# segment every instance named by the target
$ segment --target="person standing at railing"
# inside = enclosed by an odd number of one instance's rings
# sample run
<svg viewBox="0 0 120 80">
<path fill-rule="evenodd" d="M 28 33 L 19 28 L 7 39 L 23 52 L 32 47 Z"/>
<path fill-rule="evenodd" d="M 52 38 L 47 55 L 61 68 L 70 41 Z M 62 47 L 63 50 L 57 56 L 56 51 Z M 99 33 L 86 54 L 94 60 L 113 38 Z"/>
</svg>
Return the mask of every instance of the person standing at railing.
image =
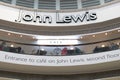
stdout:
<svg viewBox="0 0 120 80">
<path fill-rule="evenodd" d="M 66 47 L 62 49 L 61 54 L 63 56 L 67 55 L 67 48 Z"/>
<path fill-rule="evenodd" d="M 113 50 L 119 49 L 119 45 L 115 44 L 116 43 L 111 43 L 110 45 L 110 49 Z"/>
<path fill-rule="evenodd" d="M 0 45 L 0 50 L 4 50 L 4 49 L 6 46 L 6 42 L 4 40 Z"/>
<path fill-rule="evenodd" d="M 17 53 L 17 48 L 13 47 L 7 46 L 5 41 L 3 41 L 0 45 L 0 50 L 6 51 L 9 52 L 13 52 Z"/>
</svg>

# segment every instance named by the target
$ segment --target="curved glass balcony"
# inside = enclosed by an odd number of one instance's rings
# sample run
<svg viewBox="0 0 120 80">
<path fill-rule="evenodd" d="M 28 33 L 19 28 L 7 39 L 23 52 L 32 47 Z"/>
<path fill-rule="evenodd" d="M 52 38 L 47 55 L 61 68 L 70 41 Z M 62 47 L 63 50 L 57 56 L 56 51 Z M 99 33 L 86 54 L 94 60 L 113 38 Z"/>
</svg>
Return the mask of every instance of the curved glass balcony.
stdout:
<svg viewBox="0 0 120 80">
<path fill-rule="evenodd" d="M 64 10 L 73 9 L 77 9 L 86 8 L 94 6 L 102 5 L 109 2 L 113 1 L 115 0 L 0 0 L 2 2 L 8 3 L 13 5 L 25 7 L 29 8 L 40 9 L 55 10 Z"/>
<path fill-rule="evenodd" d="M 120 38 L 118 38 L 116 39 L 108 40 L 104 41 L 89 43 L 74 45 L 45 45 L 29 44 L 19 43 L 7 41 L 0 40 L 0 50 L 3 51 L 11 52 L 21 54 L 37 55 L 40 56 L 40 55 L 45 56 L 64 56 L 77 55 L 81 55 L 95 53 L 103 52 L 108 51 L 115 50 L 120 48 Z"/>
</svg>

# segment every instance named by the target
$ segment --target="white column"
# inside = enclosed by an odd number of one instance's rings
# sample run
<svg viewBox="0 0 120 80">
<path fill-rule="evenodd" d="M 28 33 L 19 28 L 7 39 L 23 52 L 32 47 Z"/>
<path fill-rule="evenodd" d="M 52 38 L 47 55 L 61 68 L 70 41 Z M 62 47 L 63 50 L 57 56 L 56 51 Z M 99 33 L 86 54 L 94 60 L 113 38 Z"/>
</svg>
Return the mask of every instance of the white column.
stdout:
<svg viewBox="0 0 120 80">
<path fill-rule="evenodd" d="M 77 4 L 79 10 L 80 9 L 82 8 L 82 4 L 81 0 L 77 0 Z"/>
<path fill-rule="evenodd" d="M 11 4 L 14 5 L 16 5 L 16 0 L 12 0 Z"/>
<path fill-rule="evenodd" d="M 100 4 L 102 5 L 106 2 L 104 0 L 100 0 Z"/>
<path fill-rule="evenodd" d="M 60 10 L 60 0 L 56 0 L 56 10 Z"/>
<path fill-rule="evenodd" d="M 39 5 L 38 1 L 39 2 L 38 0 L 34 0 L 34 9 L 38 9 L 38 3 Z"/>
</svg>

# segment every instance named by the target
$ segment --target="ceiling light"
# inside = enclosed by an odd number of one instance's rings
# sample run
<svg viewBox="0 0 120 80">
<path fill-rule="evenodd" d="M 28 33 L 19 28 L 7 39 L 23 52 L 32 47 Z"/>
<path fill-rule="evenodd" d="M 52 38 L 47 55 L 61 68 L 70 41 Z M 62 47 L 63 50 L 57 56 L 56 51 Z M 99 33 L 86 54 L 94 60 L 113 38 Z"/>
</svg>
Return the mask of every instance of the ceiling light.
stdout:
<svg viewBox="0 0 120 80">
<path fill-rule="evenodd" d="M 108 33 L 105 33 L 105 35 L 108 35 Z"/>
<path fill-rule="evenodd" d="M 11 33 L 8 33 L 8 35 L 11 35 Z"/>
<path fill-rule="evenodd" d="M 83 39 L 82 35 L 80 38 L 81 39 Z"/>
<path fill-rule="evenodd" d="M 120 32 L 120 30 L 117 31 Z"/>
<path fill-rule="evenodd" d="M 45 51 L 46 50 L 42 48 L 41 51 Z"/>
<path fill-rule="evenodd" d="M 10 47 L 14 47 L 13 43 L 12 45 L 11 43 Z"/>
<path fill-rule="evenodd" d="M 118 45 L 120 45 L 119 41 L 117 44 Z"/>
<path fill-rule="evenodd" d="M 95 37 L 95 35 L 92 35 L 92 37 Z"/>
<path fill-rule="evenodd" d="M 35 37 L 31 37 L 34 39 L 35 39 Z"/>
<path fill-rule="evenodd" d="M 20 35 L 20 37 L 23 37 L 23 35 Z"/>
<path fill-rule="evenodd" d="M 102 46 L 101 44 L 101 47 L 105 47 L 104 43 Z"/>
<path fill-rule="evenodd" d="M 73 45 L 71 48 L 70 46 L 70 50 L 74 50 L 74 49 Z"/>
</svg>

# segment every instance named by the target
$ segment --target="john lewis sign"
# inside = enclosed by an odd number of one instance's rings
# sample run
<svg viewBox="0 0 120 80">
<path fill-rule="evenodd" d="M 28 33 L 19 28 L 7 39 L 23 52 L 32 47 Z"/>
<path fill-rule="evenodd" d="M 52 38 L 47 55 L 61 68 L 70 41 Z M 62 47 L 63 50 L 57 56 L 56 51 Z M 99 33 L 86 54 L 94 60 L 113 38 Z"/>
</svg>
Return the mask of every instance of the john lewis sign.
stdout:
<svg viewBox="0 0 120 80">
<path fill-rule="evenodd" d="M 56 11 L 56 13 L 52 13 L 51 15 L 51 13 L 47 13 L 45 14 L 41 12 L 30 12 L 22 11 L 22 9 L 19 13 L 18 19 L 17 19 L 14 21 L 21 22 L 27 22 L 31 23 L 29 22 L 36 23 L 41 23 L 45 24 L 43 23 L 47 24 L 46 23 L 50 24 L 54 23 L 58 24 L 62 24 L 67 23 L 65 24 L 74 23 L 79 23 L 93 21 L 97 19 L 97 14 L 93 12 L 84 12 L 76 14 L 61 13 L 57 13 Z"/>
<path fill-rule="evenodd" d="M 17 23 L 33 25 L 40 26 L 47 26 L 52 27 L 52 26 L 56 27 L 65 26 L 74 26 L 85 25 L 98 23 L 110 20 L 119 18 L 120 16 L 120 3 L 115 3 L 117 4 L 114 4 L 106 6 L 101 7 L 94 9 L 82 11 L 78 11 L 68 12 L 67 11 L 63 12 L 53 12 L 41 11 L 43 12 L 37 11 L 31 11 L 22 9 L 22 10 L 20 9 L 7 6 L 3 5 L 0 5 L 0 19 L 3 20 L 11 22 L 15 22 L 16 21 Z M 9 12 L 9 16 L 8 14 Z"/>
</svg>

